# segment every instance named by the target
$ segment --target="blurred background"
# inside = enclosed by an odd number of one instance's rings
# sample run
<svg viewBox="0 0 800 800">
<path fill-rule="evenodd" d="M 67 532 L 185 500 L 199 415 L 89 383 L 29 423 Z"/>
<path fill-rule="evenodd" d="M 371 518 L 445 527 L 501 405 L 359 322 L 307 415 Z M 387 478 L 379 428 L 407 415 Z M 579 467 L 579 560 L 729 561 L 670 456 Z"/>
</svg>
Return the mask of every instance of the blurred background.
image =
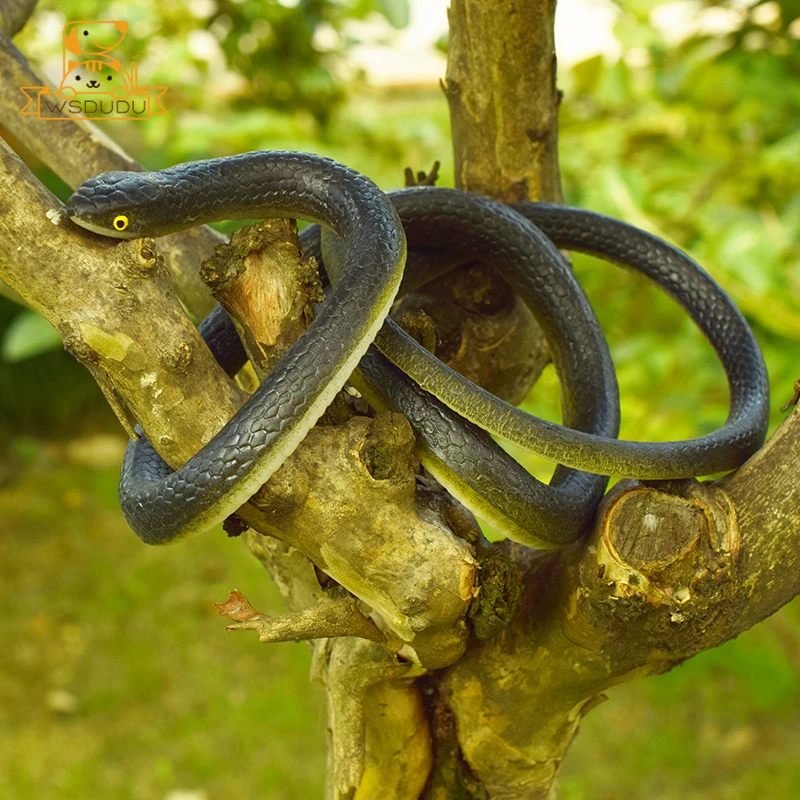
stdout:
<svg viewBox="0 0 800 800">
<path fill-rule="evenodd" d="M 308 683 L 309 650 L 301 644 L 261 645 L 249 633 L 227 634 L 212 605 L 237 587 L 262 611 L 280 612 L 281 600 L 245 547 L 217 532 L 170 549 L 146 548 L 127 528 L 116 504 L 116 480 L 125 437 L 88 374 L 62 350 L 56 335 L 41 318 L 0 297 L 0 598 L 0 799 L 33 800 L 44 798 L 318 798 L 323 779 L 325 714 L 321 689 Z M 557 21 L 561 111 L 560 158 L 567 202 L 619 217 L 665 237 L 692 253 L 733 296 L 755 330 L 770 370 L 774 429 L 800 369 L 800 1 L 750 2 L 560 0 Z M 443 185 L 453 185 L 447 106 L 437 82 L 444 75 L 447 40 L 446 0 L 179 0 L 168 5 L 149 0 L 43 0 L 16 44 L 58 84 L 61 73 L 61 31 L 66 21 L 84 19 L 128 20 L 125 58 L 138 62 L 141 82 L 167 85 L 167 115 L 144 122 L 105 123 L 102 128 L 149 168 L 261 148 L 287 148 L 325 153 L 367 174 L 387 189 L 402 185 L 405 166 L 426 170 L 440 159 Z M 565 764 L 562 787 L 566 799 L 799 797 L 800 788 L 800 608 L 796 601 L 757 628 L 667 674 L 615 688 L 608 702 L 588 716 Z M 611 343 L 623 397 L 623 436 L 671 440 L 708 432 L 724 422 L 728 397 L 723 373 L 709 347 L 673 302 L 633 275 L 589 259 L 574 261 Z M 558 421 L 558 386 L 550 367 L 527 403 L 529 409 Z M 46 184 L 64 200 L 70 190 L 10 140 Z M 529 458 L 528 467 L 546 476 L 548 467 Z"/>
</svg>

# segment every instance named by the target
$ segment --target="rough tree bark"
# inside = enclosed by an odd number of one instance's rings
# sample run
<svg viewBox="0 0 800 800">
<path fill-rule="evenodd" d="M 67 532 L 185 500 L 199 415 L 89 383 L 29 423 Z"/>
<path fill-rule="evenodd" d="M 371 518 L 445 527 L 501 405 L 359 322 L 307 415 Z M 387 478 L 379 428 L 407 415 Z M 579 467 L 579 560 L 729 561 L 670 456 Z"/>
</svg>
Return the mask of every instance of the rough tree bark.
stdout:
<svg viewBox="0 0 800 800">
<path fill-rule="evenodd" d="M 553 23 L 556 3 L 539 0 L 490 0 L 452 0 L 448 13 L 450 26 L 447 75 L 442 84 L 450 109 L 456 187 L 508 202 L 540 199 L 558 202 L 562 199 L 557 154 L 558 93 L 556 87 Z M 480 263 L 472 263 L 428 285 L 422 293 L 406 300 L 401 309 L 423 307 L 437 325 L 439 336 L 438 356 L 482 386 L 513 403 L 522 401 L 550 358 L 540 329 L 531 314 L 500 277 Z M 491 353 L 501 341 L 510 345 L 497 352 Z"/>
<path fill-rule="evenodd" d="M 249 526 L 243 538 L 283 592 L 291 612 L 279 618 L 265 618 L 236 593 L 219 607 L 236 628 L 257 630 L 261 641 L 314 640 L 316 676 L 327 686 L 331 738 L 327 793 L 331 798 L 547 798 L 581 718 L 612 684 L 666 669 L 747 629 L 799 593 L 797 487 L 791 467 L 798 449 L 800 417 L 795 410 L 760 453 L 722 482 L 620 483 L 606 498 L 592 530 L 575 545 L 546 555 L 509 543 L 488 545 L 468 512 L 418 472 L 411 429 L 399 414 L 366 415 L 360 404 L 342 395 L 282 468 L 237 515 Z M 176 466 L 201 447 L 245 400 L 252 375 L 231 382 L 216 365 L 179 304 L 196 295 L 191 240 L 175 243 L 168 268 L 150 241 L 112 242 L 69 225 L 54 227 L 44 213 L 58 204 L 7 145 L 0 148 L 0 278 L 56 326 L 70 351 L 91 370 L 127 428 L 135 417 L 164 458 Z M 447 86 L 460 184 L 505 199 L 559 199 L 552 5 L 541 0 L 454 0 L 451 11 L 451 58 Z M 202 275 L 241 327 L 256 375 L 264 374 L 308 322 L 319 293 L 316 271 L 299 254 L 293 225 L 271 221 L 243 230 L 206 262 Z M 25 141 L 73 185 L 114 158 L 97 136 L 72 149 L 67 168 L 60 147 L 73 148 L 71 122 L 41 122 L 24 131 Z M 27 65 L 6 38 L 0 42 L 0 119 L 8 128 L 19 123 L 18 104 L 8 86 Z M 479 372 L 507 369 L 512 356 L 473 344 L 501 327 L 495 317 L 484 330 L 462 338 Z M 442 289 L 476 298 L 487 290 L 485 278 L 465 277 Z M 528 334 L 527 365 L 535 362 L 536 334 Z M 501 390 L 512 396 L 525 384 L 511 380 Z M 63 125 L 65 143 L 52 133 Z M 514 320 L 513 303 L 501 309 Z"/>
</svg>

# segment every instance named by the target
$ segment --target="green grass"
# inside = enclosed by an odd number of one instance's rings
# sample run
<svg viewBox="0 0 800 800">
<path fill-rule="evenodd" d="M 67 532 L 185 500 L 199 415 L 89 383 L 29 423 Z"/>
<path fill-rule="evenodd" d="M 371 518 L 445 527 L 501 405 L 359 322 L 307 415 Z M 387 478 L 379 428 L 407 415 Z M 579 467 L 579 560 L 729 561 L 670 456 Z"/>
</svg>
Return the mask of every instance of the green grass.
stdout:
<svg viewBox="0 0 800 800">
<path fill-rule="evenodd" d="M 178 789 L 204 791 L 207 798 L 252 797 L 300 800 L 320 797 L 324 766 L 324 699 L 320 688 L 309 683 L 310 650 L 299 644 L 260 645 L 252 633 L 227 634 L 212 604 L 237 587 L 262 611 L 281 612 L 281 601 L 261 567 L 238 540 L 228 540 L 219 529 L 171 548 L 145 547 L 125 525 L 115 499 L 121 437 L 104 437 L 57 445 L 26 440 L 14 463 L 15 479 L 0 490 L 3 535 L 0 539 L 0 580 L 3 587 L 0 626 L 0 794 L 1 800 L 83 800 L 87 797 L 151 800 Z M 669 674 L 613 688 L 608 702 L 590 713 L 565 763 L 563 784 L 565 800 L 611 800 L 617 798 L 739 800 L 762 790 L 777 800 L 796 799 L 800 785 L 800 661 L 800 606 L 795 602 L 770 620 L 720 648 L 702 654 Z"/>
<path fill-rule="evenodd" d="M 225 634 L 225 622 L 211 605 L 238 587 L 263 611 L 280 612 L 281 601 L 260 565 L 238 540 L 229 540 L 219 529 L 174 548 L 148 548 L 125 525 L 116 503 L 117 466 L 93 467 L 63 459 L 65 450 L 39 447 L 32 464 L 0 492 L 3 526 L 0 553 L 3 610 L 0 631 L 0 798 L 17 800 L 49 798 L 155 798 L 175 789 L 204 789 L 209 797 L 319 798 L 324 769 L 324 706 L 321 688 L 309 684 L 310 651 L 303 645 L 260 646 L 254 634 Z"/>
</svg>

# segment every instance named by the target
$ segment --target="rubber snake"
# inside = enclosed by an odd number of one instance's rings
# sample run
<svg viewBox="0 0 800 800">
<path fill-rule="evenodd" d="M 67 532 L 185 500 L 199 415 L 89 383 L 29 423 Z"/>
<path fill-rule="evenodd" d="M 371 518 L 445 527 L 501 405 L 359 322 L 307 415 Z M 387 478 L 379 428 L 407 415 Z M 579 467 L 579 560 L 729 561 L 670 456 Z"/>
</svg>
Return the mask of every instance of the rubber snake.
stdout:
<svg viewBox="0 0 800 800">
<path fill-rule="evenodd" d="M 293 216 L 322 223 L 319 253 L 334 287 L 313 323 L 226 426 L 188 462 L 173 473 L 143 438 L 129 445 L 123 468 L 119 494 L 129 523 L 144 541 L 160 545 L 209 528 L 243 504 L 293 451 L 358 365 L 361 387 L 373 403 L 397 408 L 408 416 L 419 438 L 422 461 L 440 481 L 469 507 L 518 541 L 538 547 L 552 547 L 578 536 L 601 498 L 609 474 L 658 479 L 698 475 L 735 468 L 758 448 L 766 435 L 768 404 L 766 372 L 759 349 L 743 317 L 713 279 L 683 253 L 650 234 L 592 212 L 543 204 L 521 204 L 510 208 L 476 195 L 439 188 L 404 190 L 386 197 L 366 178 L 330 160 L 307 154 L 266 151 L 184 164 L 154 173 L 107 172 L 83 183 L 52 221 L 66 217 L 95 232 L 118 237 L 155 236 L 222 219 Z M 583 292 L 556 247 L 585 251 L 647 274 L 683 305 L 713 345 L 725 369 L 730 387 L 730 412 L 726 424 L 716 432 L 688 441 L 649 443 L 619 441 L 616 380 L 605 340 Z M 386 317 L 402 280 L 405 251 L 404 228 L 412 247 L 449 249 L 496 264 L 529 305 L 542 325 L 561 380 L 564 427 L 533 417 L 487 393 L 445 366 Z M 550 488 L 540 485 L 499 448 L 486 432 L 495 434 L 567 466 L 598 474 L 558 468 Z M 232 372 L 245 357 L 224 314 L 216 310 L 200 328 L 216 354 Z M 405 283 L 424 282 L 426 259 L 415 253 Z M 317 240 L 313 230 L 302 237 L 313 252 Z M 370 345 L 372 340 L 397 369 Z"/>
</svg>

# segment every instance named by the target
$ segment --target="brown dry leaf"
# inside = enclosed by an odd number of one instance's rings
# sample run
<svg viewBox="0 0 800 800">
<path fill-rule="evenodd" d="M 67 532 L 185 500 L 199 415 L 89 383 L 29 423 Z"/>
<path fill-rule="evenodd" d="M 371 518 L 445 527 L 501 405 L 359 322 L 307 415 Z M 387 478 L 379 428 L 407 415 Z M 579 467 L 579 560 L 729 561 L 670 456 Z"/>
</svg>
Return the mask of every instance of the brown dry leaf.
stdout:
<svg viewBox="0 0 800 800">
<path fill-rule="evenodd" d="M 243 594 L 237 590 L 232 590 L 229 595 L 228 599 L 223 603 L 214 603 L 218 610 L 218 614 L 222 616 L 226 615 L 235 620 L 241 622 L 247 622 L 256 620 L 265 619 L 265 615 L 258 612 L 253 608 Z"/>
</svg>

